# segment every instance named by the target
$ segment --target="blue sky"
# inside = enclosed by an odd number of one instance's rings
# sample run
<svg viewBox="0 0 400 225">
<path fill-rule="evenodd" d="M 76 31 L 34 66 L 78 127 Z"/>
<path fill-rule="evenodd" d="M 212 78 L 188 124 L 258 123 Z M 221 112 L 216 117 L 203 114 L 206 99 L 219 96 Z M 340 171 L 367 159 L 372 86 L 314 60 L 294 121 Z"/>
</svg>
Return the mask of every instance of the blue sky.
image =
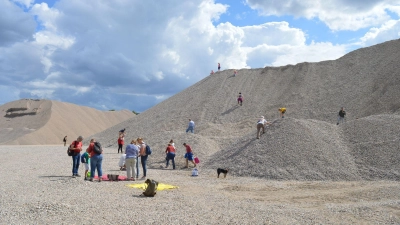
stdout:
<svg viewBox="0 0 400 225">
<path fill-rule="evenodd" d="M 209 75 L 211 70 L 216 70 L 217 62 L 221 63 L 223 69 L 259 68 L 267 66 L 280 66 L 305 62 L 316 62 L 336 59 L 353 50 L 400 38 L 400 0 L 268 0 L 242 0 L 238 1 L 196 0 L 187 1 L 175 0 L 120 1 L 97 0 L 95 5 L 91 0 L 0 0 L 0 77 L 0 104 L 23 98 L 43 98 L 73 103 L 103 110 L 126 109 L 142 112 Z"/>
</svg>

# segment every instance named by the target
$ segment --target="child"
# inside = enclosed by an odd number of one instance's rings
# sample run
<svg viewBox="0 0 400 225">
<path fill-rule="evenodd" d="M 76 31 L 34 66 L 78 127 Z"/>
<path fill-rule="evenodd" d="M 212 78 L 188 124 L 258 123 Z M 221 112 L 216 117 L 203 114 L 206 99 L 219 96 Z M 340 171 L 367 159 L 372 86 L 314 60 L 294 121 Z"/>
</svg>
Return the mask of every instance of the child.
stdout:
<svg viewBox="0 0 400 225">
<path fill-rule="evenodd" d="M 243 99 L 243 95 L 241 93 L 240 91 L 237 99 L 238 105 L 242 106 Z"/>
<path fill-rule="evenodd" d="M 286 108 L 282 107 L 283 108 L 279 108 L 278 110 L 280 113 L 280 117 L 283 118 L 284 118 L 284 115 L 286 111 Z"/>
<path fill-rule="evenodd" d="M 237 70 L 235 68 L 234 73 L 234 78 L 237 74 Z"/>
<path fill-rule="evenodd" d="M 120 168 L 121 171 L 125 171 L 126 169 L 125 161 L 126 159 L 126 154 L 122 154 L 120 158 L 119 164 Z"/>
<path fill-rule="evenodd" d="M 90 161 L 89 155 L 86 151 L 83 155 L 82 153 L 81 160 L 81 161 L 85 166 L 85 176 L 84 180 L 88 180 L 88 172 L 90 168 L 89 167 L 90 163 L 89 159 Z"/>
</svg>

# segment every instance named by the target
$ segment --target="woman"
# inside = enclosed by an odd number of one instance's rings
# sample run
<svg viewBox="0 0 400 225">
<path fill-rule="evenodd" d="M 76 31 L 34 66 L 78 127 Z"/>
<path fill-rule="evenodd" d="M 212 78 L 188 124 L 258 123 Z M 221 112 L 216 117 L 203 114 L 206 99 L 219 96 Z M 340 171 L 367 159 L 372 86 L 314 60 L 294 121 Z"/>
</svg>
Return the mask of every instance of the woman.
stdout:
<svg viewBox="0 0 400 225">
<path fill-rule="evenodd" d="M 169 164 L 169 160 L 172 160 L 172 165 L 174 170 L 175 168 L 175 162 L 174 160 L 176 151 L 174 147 L 171 143 L 168 143 L 168 146 L 165 152 L 166 152 L 166 167 L 164 168 L 168 168 Z"/>
<path fill-rule="evenodd" d="M 118 139 L 118 153 L 121 151 L 122 154 L 123 152 L 122 148 L 123 150 L 124 140 L 124 136 L 125 135 L 121 134 Z"/>
<path fill-rule="evenodd" d="M 90 162 L 91 162 L 90 166 L 91 172 L 89 181 L 93 181 L 93 180 L 95 173 L 96 167 L 97 169 L 99 182 L 103 181 L 102 180 L 102 163 L 103 157 L 102 153 L 98 154 L 94 151 L 94 149 L 95 139 L 91 139 L 89 146 L 87 149 L 87 151 L 90 155 Z"/>
<path fill-rule="evenodd" d="M 139 149 L 139 154 L 143 171 L 143 175 L 141 179 L 146 179 L 147 170 L 146 166 L 148 155 L 146 153 L 146 145 L 144 141 L 143 142 L 143 138 L 139 137 L 138 139 L 137 137 L 137 141 L 140 148 Z"/>
<path fill-rule="evenodd" d="M 127 180 L 135 181 L 136 167 L 136 160 L 138 156 L 139 152 L 139 150 L 137 146 L 136 145 L 136 141 L 134 140 L 132 140 L 130 144 L 126 146 L 126 152 L 125 150 L 126 156 L 125 164 L 126 166 L 127 176 Z"/>
</svg>

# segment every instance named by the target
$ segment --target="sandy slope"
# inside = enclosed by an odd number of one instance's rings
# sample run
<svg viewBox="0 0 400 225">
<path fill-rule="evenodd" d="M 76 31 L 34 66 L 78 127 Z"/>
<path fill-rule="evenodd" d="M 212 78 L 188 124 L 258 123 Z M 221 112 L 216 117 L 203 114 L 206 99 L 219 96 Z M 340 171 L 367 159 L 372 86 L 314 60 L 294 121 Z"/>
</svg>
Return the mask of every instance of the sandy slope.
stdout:
<svg viewBox="0 0 400 225">
<path fill-rule="evenodd" d="M 273 179 L 320 180 L 400 179 L 400 159 L 395 142 L 388 143 L 384 140 L 395 140 L 398 129 L 400 106 L 400 78 L 398 70 L 398 60 L 400 56 L 400 40 L 394 40 L 352 52 L 336 60 L 316 63 L 303 63 L 279 67 L 267 67 L 263 69 L 240 69 L 236 78 L 231 70 L 226 70 L 207 77 L 192 86 L 133 118 L 95 135 L 106 146 L 116 148 L 117 131 L 123 127 L 127 127 L 127 139 L 142 137 L 154 148 L 152 167 L 158 167 L 163 164 L 165 146 L 172 137 L 179 148 L 179 155 L 183 154 L 182 142 L 187 142 L 192 146 L 195 152 L 209 168 L 230 167 L 236 175 L 264 177 Z M 267 120 L 274 121 L 275 125 L 259 140 L 255 139 L 255 125 L 260 115 L 266 116 Z M 342 105 L 347 112 L 347 123 L 336 127 L 337 113 Z M 197 124 L 194 135 L 185 133 L 189 117 Z M 286 119 L 279 119 L 277 109 L 283 106 L 288 108 Z M 236 100 L 238 92 L 242 92 L 244 99 L 244 106 L 237 106 Z M 364 141 L 374 136 L 373 142 L 367 148 Z"/>
<path fill-rule="evenodd" d="M 63 136 L 67 135 L 71 141 L 80 135 L 87 136 L 101 131 L 109 127 L 135 116 L 136 115 L 127 110 L 119 111 L 101 111 L 91 108 L 62 102 L 46 100 L 41 100 L 24 99 L 15 101 L 0 106 L 0 111 L 2 115 L 0 118 L 0 143 L 9 145 L 14 144 L 32 145 L 33 144 L 53 144 L 62 143 Z"/>
</svg>

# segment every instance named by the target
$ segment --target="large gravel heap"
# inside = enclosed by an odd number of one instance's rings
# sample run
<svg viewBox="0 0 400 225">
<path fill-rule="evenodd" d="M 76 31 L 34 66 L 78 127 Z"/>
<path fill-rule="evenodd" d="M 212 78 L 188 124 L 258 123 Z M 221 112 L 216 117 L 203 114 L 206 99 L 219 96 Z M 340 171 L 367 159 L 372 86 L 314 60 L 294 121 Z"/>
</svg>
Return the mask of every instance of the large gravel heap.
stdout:
<svg viewBox="0 0 400 225">
<path fill-rule="evenodd" d="M 398 68 L 400 53 L 400 40 L 395 40 L 354 51 L 336 60 L 316 63 L 303 63 L 279 67 L 267 67 L 263 69 L 241 69 L 234 78 L 232 70 L 226 70 L 207 77 L 188 88 L 135 117 L 95 135 L 105 146 L 117 149 L 117 138 L 119 129 L 126 128 L 128 139 L 142 137 L 152 146 L 154 152 L 150 159 L 150 165 L 157 168 L 163 164 L 165 158 L 164 151 L 171 137 L 178 147 L 178 154 L 184 154 L 183 142 L 190 144 L 202 162 L 203 168 L 228 167 L 233 175 L 252 176 L 271 179 L 296 180 L 338 180 L 385 179 L 398 180 L 400 176 L 400 156 L 398 152 L 400 124 L 400 78 Z M 256 139 L 256 121 L 262 115 L 274 123 L 260 139 Z M 347 118 L 345 123 L 337 126 L 336 121 L 340 107 L 345 107 Z M 194 134 L 185 134 L 189 117 L 197 124 Z M 279 118 L 278 107 L 287 107 L 287 116 L 283 119 Z M 236 99 L 240 91 L 244 96 L 243 106 L 237 106 Z M 178 160 L 178 164 L 183 165 L 183 160 Z"/>
</svg>

